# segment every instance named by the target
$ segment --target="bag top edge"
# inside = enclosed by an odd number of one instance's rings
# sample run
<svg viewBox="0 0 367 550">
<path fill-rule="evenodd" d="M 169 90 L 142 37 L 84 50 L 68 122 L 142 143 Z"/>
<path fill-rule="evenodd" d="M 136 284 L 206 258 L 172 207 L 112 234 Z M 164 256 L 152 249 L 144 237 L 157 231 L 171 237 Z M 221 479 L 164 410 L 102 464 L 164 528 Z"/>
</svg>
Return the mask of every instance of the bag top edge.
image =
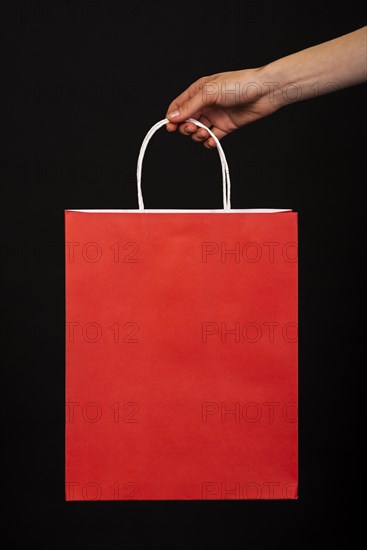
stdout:
<svg viewBox="0 0 367 550">
<path fill-rule="evenodd" d="M 128 213 L 151 214 L 157 213 L 161 214 L 170 213 L 215 213 L 227 214 L 236 213 L 272 213 L 293 212 L 293 209 L 281 209 L 259 208 L 254 209 L 233 209 L 226 211 L 222 209 L 209 210 L 197 209 L 149 209 L 145 210 L 131 209 L 66 209 L 65 212 L 73 212 L 96 213 Z"/>
</svg>

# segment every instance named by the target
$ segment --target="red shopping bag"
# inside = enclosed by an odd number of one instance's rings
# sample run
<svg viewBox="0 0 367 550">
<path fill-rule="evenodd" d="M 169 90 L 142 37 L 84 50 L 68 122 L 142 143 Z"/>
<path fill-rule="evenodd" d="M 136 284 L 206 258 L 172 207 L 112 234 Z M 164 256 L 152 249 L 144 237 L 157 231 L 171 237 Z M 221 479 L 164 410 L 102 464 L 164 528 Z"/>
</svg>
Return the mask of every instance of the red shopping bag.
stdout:
<svg viewBox="0 0 367 550">
<path fill-rule="evenodd" d="M 229 173 L 223 151 L 219 148 L 223 179 L 223 211 L 170 211 L 144 210 L 140 181 L 142 160 L 147 143 L 155 130 L 166 122 L 161 120 L 148 134 L 143 144 L 138 164 L 139 210 L 66 211 L 66 500 L 295 499 L 298 493 L 297 438 L 297 214 L 291 211 L 271 210 L 231 210 Z"/>
</svg>

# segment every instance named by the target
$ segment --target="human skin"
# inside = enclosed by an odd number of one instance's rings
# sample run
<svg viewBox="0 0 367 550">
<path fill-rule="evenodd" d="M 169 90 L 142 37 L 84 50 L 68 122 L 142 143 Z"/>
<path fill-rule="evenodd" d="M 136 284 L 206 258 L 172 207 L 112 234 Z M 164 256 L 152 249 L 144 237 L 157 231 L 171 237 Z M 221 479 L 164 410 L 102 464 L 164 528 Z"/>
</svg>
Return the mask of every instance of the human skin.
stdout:
<svg viewBox="0 0 367 550">
<path fill-rule="evenodd" d="M 201 142 L 209 149 L 216 146 L 215 141 L 205 129 L 199 128 L 192 123 L 185 121 L 189 118 L 195 118 L 210 128 L 213 133 L 220 139 L 241 127 L 268 115 L 289 104 L 355 85 L 367 81 L 367 26 L 350 33 L 272 62 L 262 67 L 221 73 L 203 77 L 193 83 L 169 105 L 166 116 L 170 121 L 167 125 L 167 131 L 174 131 L 178 128 L 183 135 L 191 136 L 194 141 Z"/>
</svg>

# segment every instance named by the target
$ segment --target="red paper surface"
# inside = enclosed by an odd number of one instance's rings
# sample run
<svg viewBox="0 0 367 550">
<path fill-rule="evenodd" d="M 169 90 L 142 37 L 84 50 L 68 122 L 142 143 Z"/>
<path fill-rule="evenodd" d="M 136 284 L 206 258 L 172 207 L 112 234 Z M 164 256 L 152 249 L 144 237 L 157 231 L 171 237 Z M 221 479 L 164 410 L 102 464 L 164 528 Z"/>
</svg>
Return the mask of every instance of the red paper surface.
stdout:
<svg viewBox="0 0 367 550">
<path fill-rule="evenodd" d="M 297 499 L 297 214 L 290 212 L 264 214 L 214 213 L 91 213 L 66 211 L 66 346 L 67 350 L 66 405 L 66 500 L 257 499 Z"/>
</svg>

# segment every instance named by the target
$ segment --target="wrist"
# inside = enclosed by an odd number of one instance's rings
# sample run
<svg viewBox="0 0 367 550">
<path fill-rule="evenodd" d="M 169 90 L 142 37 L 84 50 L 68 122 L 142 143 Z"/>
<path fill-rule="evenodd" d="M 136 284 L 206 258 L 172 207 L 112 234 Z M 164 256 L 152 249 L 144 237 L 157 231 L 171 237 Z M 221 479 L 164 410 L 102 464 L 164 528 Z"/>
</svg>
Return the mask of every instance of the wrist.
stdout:
<svg viewBox="0 0 367 550">
<path fill-rule="evenodd" d="M 288 96 L 291 95 L 284 92 L 290 87 L 286 77 L 285 72 L 279 61 L 274 61 L 257 69 L 258 73 L 258 79 L 265 99 L 271 104 L 273 109 L 277 110 L 284 106 L 290 102 Z"/>
</svg>

